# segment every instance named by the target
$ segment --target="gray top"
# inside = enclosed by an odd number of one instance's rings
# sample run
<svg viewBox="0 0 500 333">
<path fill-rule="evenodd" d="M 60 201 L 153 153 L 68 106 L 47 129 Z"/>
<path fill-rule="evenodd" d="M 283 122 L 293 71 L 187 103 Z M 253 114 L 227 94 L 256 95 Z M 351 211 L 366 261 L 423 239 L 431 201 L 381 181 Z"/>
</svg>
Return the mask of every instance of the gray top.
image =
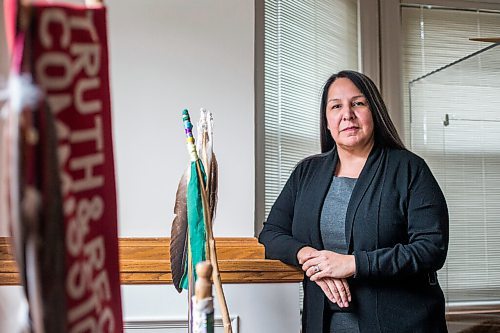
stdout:
<svg viewBox="0 0 500 333">
<path fill-rule="evenodd" d="M 356 183 L 357 179 L 334 176 L 323 205 L 320 221 L 320 229 L 323 242 L 325 249 L 339 253 L 346 254 L 348 253 L 345 230 L 345 221 L 347 209 L 352 192 Z M 348 312 L 333 312 L 331 315 L 329 333 L 336 333 L 347 332 L 352 333 L 359 332 L 358 318 L 356 313 Z"/>
<path fill-rule="evenodd" d="M 357 179 L 344 177 L 338 177 L 334 176 L 323 205 L 320 221 L 320 229 L 323 242 L 325 249 L 339 253 L 346 254 L 347 252 L 347 247 L 345 231 L 345 221 L 348 204 Z"/>
</svg>

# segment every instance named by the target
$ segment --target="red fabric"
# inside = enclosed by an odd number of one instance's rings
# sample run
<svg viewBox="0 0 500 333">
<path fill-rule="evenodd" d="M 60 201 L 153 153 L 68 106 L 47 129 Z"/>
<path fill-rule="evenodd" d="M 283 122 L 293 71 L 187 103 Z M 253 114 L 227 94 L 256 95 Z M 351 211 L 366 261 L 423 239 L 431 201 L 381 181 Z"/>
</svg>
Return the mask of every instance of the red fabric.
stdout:
<svg viewBox="0 0 500 333">
<path fill-rule="evenodd" d="M 34 80 L 45 91 L 49 105 L 55 116 L 58 133 L 58 149 L 63 195 L 66 248 L 66 281 L 65 286 L 68 314 L 67 319 L 68 327 L 67 332 L 76 331 L 123 332 L 120 289 L 117 229 L 117 214 L 112 133 L 106 22 L 106 9 L 100 6 L 91 9 L 75 6 L 58 6 L 38 4 L 33 7 L 31 52 Z"/>
<path fill-rule="evenodd" d="M 12 51 L 14 41 L 15 31 L 16 14 L 17 0 L 4 0 L 3 3 L 4 7 L 5 31 L 8 49 L 10 54 Z"/>
</svg>

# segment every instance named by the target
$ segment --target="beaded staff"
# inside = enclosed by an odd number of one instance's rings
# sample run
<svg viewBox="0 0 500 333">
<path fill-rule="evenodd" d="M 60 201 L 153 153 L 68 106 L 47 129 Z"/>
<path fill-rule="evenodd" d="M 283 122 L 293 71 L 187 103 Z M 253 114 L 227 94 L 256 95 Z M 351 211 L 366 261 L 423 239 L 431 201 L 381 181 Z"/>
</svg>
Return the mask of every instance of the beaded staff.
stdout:
<svg viewBox="0 0 500 333">
<path fill-rule="evenodd" d="M 191 162 L 195 162 L 199 159 L 198 156 L 195 144 L 195 140 L 193 136 L 192 130 L 193 126 L 191 122 L 189 113 L 187 109 L 185 109 L 182 113 L 182 118 L 185 130 L 186 138 L 187 149 L 190 157 Z"/>
</svg>

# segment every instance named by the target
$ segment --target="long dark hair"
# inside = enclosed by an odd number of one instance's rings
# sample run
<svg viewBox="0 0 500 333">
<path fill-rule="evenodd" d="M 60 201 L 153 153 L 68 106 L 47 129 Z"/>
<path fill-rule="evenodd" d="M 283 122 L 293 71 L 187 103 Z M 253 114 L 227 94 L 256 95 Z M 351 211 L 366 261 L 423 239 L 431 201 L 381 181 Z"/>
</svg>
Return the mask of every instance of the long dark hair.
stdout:
<svg viewBox="0 0 500 333">
<path fill-rule="evenodd" d="M 354 71 L 344 70 L 329 77 L 323 88 L 320 110 L 320 129 L 321 151 L 326 152 L 330 150 L 335 146 L 335 142 L 332 137 L 330 132 L 327 127 L 326 110 L 328 95 L 328 91 L 331 85 L 338 78 L 347 78 L 355 85 L 366 98 L 371 111 L 374 124 L 374 143 L 380 146 L 401 149 L 406 149 L 392 121 L 389 116 L 386 106 L 379 91 L 373 81 L 365 75 Z"/>
</svg>

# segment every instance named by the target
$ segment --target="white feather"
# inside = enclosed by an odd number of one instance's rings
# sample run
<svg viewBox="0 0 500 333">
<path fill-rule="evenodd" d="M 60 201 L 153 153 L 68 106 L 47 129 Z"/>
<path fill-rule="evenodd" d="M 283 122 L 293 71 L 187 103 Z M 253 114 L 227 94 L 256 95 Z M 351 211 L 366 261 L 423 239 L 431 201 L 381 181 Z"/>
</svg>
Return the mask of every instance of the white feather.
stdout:
<svg viewBox="0 0 500 333">
<path fill-rule="evenodd" d="M 212 113 L 207 111 L 205 108 L 200 108 L 200 118 L 197 124 L 197 144 L 198 154 L 202 160 L 206 171 L 208 172 L 208 168 L 211 163 L 213 149 L 212 138 L 213 118 Z M 206 137 L 205 145 L 203 145 L 203 138 Z"/>
</svg>

